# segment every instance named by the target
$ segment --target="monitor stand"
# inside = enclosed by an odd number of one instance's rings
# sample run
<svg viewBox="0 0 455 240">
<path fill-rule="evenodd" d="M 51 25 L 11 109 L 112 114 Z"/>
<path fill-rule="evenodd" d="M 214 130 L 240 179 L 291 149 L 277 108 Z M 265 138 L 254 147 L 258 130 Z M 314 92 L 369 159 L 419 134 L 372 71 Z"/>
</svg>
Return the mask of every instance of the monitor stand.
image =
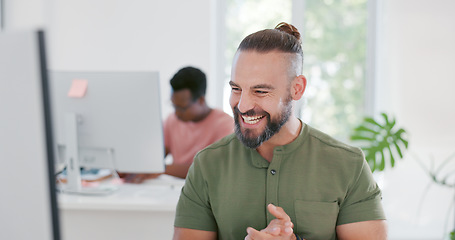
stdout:
<svg viewBox="0 0 455 240">
<path fill-rule="evenodd" d="M 65 132 L 66 136 L 65 140 L 66 146 L 66 152 L 65 157 L 67 177 L 67 183 L 62 185 L 59 190 L 64 193 L 84 195 L 107 195 L 112 193 L 118 189 L 118 187 L 112 184 L 100 184 L 94 187 L 87 187 L 82 185 L 81 172 L 79 161 L 79 155 L 78 136 L 77 132 L 78 120 L 78 115 L 74 113 L 67 113 L 65 116 Z M 112 149 L 107 149 L 107 153 L 109 154 L 111 160 L 112 166 L 112 171 L 115 178 L 119 178 L 114 168 L 112 153 Z"/>
</svg>

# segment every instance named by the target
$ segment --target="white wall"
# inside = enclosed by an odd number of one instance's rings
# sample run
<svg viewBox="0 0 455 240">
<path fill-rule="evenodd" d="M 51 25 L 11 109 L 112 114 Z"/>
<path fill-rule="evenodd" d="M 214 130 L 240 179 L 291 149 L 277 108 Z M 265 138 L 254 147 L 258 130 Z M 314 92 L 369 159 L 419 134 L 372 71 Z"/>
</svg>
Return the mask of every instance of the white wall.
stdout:
<svg viewBox="0 0 455 240">
<path fill-rule="evenodd" d="M 384 206 L 388 216 L 391 239 L 442 239 L 446 223 L 452 231 L 455 211 L 449 208 L 455 190 L 433 184 L 425 195 L 425 189 L 431 181 L 411 154 L 419 156 L 428 167 L 430 163 L 430 156 L 434 155 L 437 164 L 455 152 L 455 95 L 453 91 L 455 84 L 454 70 L 455 64 L 455 0 L 383 0 L 380 5 L 381 11 L 379 18 L 380 29 L 379 42 L 377 109 L 392 113 L 396 116 L 398 123 L 409 132 L 410 148 L 406 158 L 398 162 L 396 168 L 388 170 L 380 176 L 384 192 Z"/>
<path fill-rule="evenodd" d="M 163 111 L 165 116 L 171 111 L 169 79 L 180 68 L 187 65 L 199 67 L 208 74 L 210 69 L 210 1 L 206 0 L 187 1 L 179 0 L 158 1 L 142 0 L 74 0 L 68 1 L 50 0 L 51 7 L 49 23 L 51 54 L 50 65 L 52 69 L 65 70 L 102 70 L 143 71 L 156 70 L 160 72 L 163 103 L 165 107 Z"/>
<path fill-rule="evenodd" d="M 207 75 L 209 81 L 207 95 L 208 101 L 212 106 L 216 104 L 216 96 L 214 89 L 216 85 L 211 77 L 211 40 L 212 29 L 211 20 L 212 0 L 168 0 L 164 1 L 148 0 L 53 0 L 28 1 L 22 0 L 17 1 L 7 0 L 6 5 L 7 9 L 12 14 L 7 14 L 6 25 L 8 29 L 43 26 L 47 31 L 49 65 L 51 70 L 76 71 L 159 71 L 161 79 L 161 94 L 163 106 L 163 118 L 173 110 L 170 101 L 170 90 L 169 81 L 172 76 L 179 68 L 189 65 L 201 68 Z"/>
<path fill-rule="evenodd" d="M 36 0 L 32 1 L 28 0 L 3 0 L 4 6 L 3 12 L 4 14 L 4 24 L 5 30 L 19 29 L 30 28 L 42 28 L 45 24 L 45 10 L 46 6 L 45 2 L 48 0 Z"/>
</svg>

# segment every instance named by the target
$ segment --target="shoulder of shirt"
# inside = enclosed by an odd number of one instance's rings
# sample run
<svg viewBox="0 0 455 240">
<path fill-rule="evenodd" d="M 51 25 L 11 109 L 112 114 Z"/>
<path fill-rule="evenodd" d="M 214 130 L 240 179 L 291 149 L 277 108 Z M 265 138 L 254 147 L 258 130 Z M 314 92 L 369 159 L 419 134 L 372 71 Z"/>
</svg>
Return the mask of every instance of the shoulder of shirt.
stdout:
<svg viewBox="0 0 455 240">
<path fill-rule="evenodd" d="M 322 144 L 326 145 L 326 146 L 331 148 L 340 150 L 357 155 L 363 158 L 363 153 L 361 149 L 357 147 L 352 146 L 345 143 L 332 137 L 327 134 L 308 125 L 305 125 L 309 128 L 308 133 L 308 137 L 318 141 Z"/>
<path fill-rule="evenodd" d="M 212 111 L 212 116 L 219 118 L 225 119 L 229 119 L 229 120 L 233 121 L 233 119 L 230 115 L 223 111 L 219 109 L 215 109 L 215 107 Z"/>
<path fill-rule="evenodd" d="M 229 115 L 223 111 L 218 109 L 213 109 L 211 114 L 204 121 L 204 123 L 210 122 L 213 126 L 217 126 L 218 129 L 219 127 L 219 131 L 225 130 L 229 130 L 229 132 L 232 132 L 234 125 L 234 119 Z"/>
<path fill-rule="evenodd" d="M 175 121 L 177 120 L 177 116 L 176 116 L 175 112 L 170 113 L 165 119 L 165 122 L 170 122 Z"/>
<path fill-rule="evenodd" d="M 206 154 L 212 152 L 212 151 L 222 149 L 232 145 L 233 144 L 243 144 L 238 141 L 236 136 L 235 133 L 233 133 L 226 136 L 212 144 L 201 150 L 197 153 L 195 158 L 196 158 L 200 155 Z"/>
</svg>

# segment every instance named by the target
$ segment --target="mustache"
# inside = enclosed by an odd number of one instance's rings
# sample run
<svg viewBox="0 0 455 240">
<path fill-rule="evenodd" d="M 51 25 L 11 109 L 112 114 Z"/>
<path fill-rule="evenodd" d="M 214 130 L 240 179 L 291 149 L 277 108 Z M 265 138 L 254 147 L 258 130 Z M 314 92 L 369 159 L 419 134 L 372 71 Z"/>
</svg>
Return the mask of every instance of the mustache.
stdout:
<svg viewBox="0 0 455 240">
<path fill-rule="evenodd" d="M 266 116 L 270 115 L 266 112 L 262 110 L 263 111 L 256 111 L 253 109 L 251 109 L 243 113 L 239 110 L 237 106 L 236 105 L 233 109 L 235 114 L 238 114 L 244 116 L 250 116 L 263 115 L 268 115 Z"/>
</svg>

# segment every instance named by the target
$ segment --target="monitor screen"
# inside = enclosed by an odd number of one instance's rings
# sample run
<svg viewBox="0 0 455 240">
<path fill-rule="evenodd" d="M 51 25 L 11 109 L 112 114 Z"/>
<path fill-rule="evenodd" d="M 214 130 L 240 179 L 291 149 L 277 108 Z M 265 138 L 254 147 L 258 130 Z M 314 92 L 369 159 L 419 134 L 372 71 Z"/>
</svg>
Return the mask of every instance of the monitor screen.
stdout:
<svg viewBox="0 0 455 240">
<path fill-rule="evenodd" d="M 68 159 L 76 158 L 80 167 L 91 168 L 111 168 L 120 172 L 135 173 L 157 173 L 164 172 L 164 145 L 159 90 L 159 74 L 155 72 L 62 72 L 53 71 L 49 72 L 50 80 L 51 103 L 53 116 L 55 143 L 55 152 L 59 166 L 68 166 Z M 71 151 L 72 147 L 78 151 Z"/>
<path fill-rule="evenodd" d="M 56 199 L 52 144 L 51 121 L 47 96 L 47 75 L 44 44 L 44 33 L 33 31 L 21 31 L 19 32 L 0 32 L 0 107 L 1 111 L 0 122 L 0 160 L 2 167 L 2 172 L 0 176 L 0 188 L 2 192 L 0 200 L 0 239 L 35 239 L 39 240 L 60 239 L 58 209 Z"/>
</svg>

